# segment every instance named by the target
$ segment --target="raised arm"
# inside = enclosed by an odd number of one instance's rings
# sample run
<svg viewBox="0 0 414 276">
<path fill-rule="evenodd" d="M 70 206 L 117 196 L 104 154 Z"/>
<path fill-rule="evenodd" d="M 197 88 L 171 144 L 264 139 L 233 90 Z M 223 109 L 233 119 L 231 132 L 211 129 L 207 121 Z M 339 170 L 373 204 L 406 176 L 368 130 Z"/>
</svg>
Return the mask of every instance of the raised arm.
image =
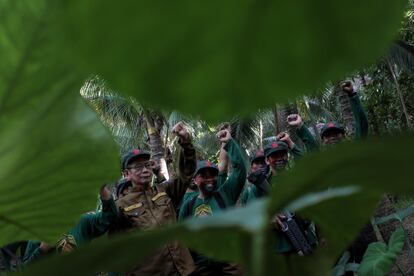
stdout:
<svg viewBox="0 0 414 276">
<path fill-rule="evenodd" d="M 118 211 L 116 205 L 108 188 L 105 185 L 100 188 L 100 197 L 102 204 L 102 210 L 96 213 L 83 215 L 79 223 L 76 227 L 79 227 L 83 237 L 87 240 L 91 240 L 100 236 L 104 234 L 108 230 L 112 223 L 115 223 L 118 215 Z"/>
<path fill-rule="evenodd" d="M 368 133 L 368 121 L 367 116 L 364 110 L 358 95 L 357 94 L 354 90 L 351 82 L 349 81 L 345 81 L 347 82 L 343 82 L 341 86 L 343 91 L 348 94 L 349 99 L 352 112 L 353 112 L 355 123 L 355 139 L 362 139 L 366 137 Z"/>
<path fill-rule="evenodd" d="M 176 207 L 181 201 L 187 189 L 191 182 L 194 173 L 196 168 L 196 153 L 194 148 L 191 142 L 191 137 L 187 129 L 184 124 L 180 121 L 172 130 L 173 134 L 177 135 L 179 139 L 178 143 L 181 147 L 179 155 L 178 172 L 178 176 L 175 178 L 161 184 L 165 187 L 167 193 L 173 201 Z"/>
<path fill-rule="evenodd" d="M 297 145 L 296 145 L 290 137 L 290 135 L 286 132 L 282 132 L 277 135 L 277 139 L 284 142 L 288 145 L 289 151 L 293 156 L 293 157 L 296 161 L 300 159 L 300 158 L 304 156 L 304 151 Z"/>
<path fill-rule="evenodd" d="M 232 139 L 229 130 L 222 130 L 217 135 L 220 141 L 225 143 L 223 149 L 226 151 L 231 163 L 232 169 L 231 173 L 221 187 L 219 187 L 218 191 L 223 193 L 231 202 L 231 203 L 235 204 L 242 190 L 245 183 L 246 177 L 246 169 L 243 157 L 240 149 L 237 143 Z"/>
<path fill-rule="evenodd" d="M 219 172 L 217 180 L 217 188 L 218 188 L 223 184 L 224 184 L 227 179 L 229 167 L 229 158 L 226 151 L 224 147 L 226 144 L 226 142 L 221 142 L 220 145 L 219 161 L 218 166 Z M 227 122 L 223 123 L 219 129 L 219 131 L 226 130 L 228 130 L 230 134 L 231 132 L 231 128 L 230 123 Z"/>
<path fill-rule="evenodd" d="M 288 124 L 296 129 L 297 134 L 299 138 L 303 141 L 308 151 L 315 151 L 319 150 L 319 144 L 315 138 L 304 124 L 302 119 L 300 115 L 296 114 L 292 114 L 287 117 Z"/>
</svg>

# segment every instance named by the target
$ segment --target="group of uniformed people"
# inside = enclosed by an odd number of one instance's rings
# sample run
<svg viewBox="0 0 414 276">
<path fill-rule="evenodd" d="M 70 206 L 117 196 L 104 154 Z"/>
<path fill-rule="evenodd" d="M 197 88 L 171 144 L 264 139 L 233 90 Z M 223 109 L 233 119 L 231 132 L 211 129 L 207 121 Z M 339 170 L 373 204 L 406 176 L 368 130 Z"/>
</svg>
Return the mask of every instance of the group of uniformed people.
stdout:
<svg viewBox="0 0 414 276">
<path fill-rule="evenodd" d="M 226 126 L 218 130 L 217 137 L 221 144 L 220 151 L 220 161 L 218 165 L 206 160 L 197 160 L 196 153 L 191 141 L 191 136 L 183 123 L 178 123 L 171 131 L 177 136 L 180 147 L 177 177 L 167 180 L 159 177 L 154 181 L 153 170 L 156 165 L 151 158 L 151 153 L 141 149 L 132 149 L 122 156 L 121 165 L 123 180 L 117 183 L 115 195 L 105 186 L 99 191 L 102 207 L 100 211 L 82 215 L 78 223 L 66 233 L 53 246 L 37 241 L 29 241 L 25 247 L 23 261 L 26 266 L 45 255 L 61 252 L 70 252 L 93 239 L 108 233 L 109 235 L 133 230 L 148 230 L 175 223 L 188 218 L 211 216 L 227 208 L 235 206 L 245 206 L 256 199 L 269 195 L 271 189 L 277 189 L 277 179 L 281 172 L 291 168 L 291 159 L 299 160 L 304 154 L 305 150 L 293 142 L 288 133 L 280 133 L 264 150 L 258 149 L 250 159 L 250 167 L 248 172 L 240 147 L 232 137 L 230 129 Z M 210 259 L 198 252 L 191 251 L 177 241 L 173 241 L 161 247 L 153 254 L 134 266 L 127 275 L 244 275 L 241 265 Z M 344 127 L 336 122 L 327 122 L 320 132 L 320 139 L 315 139 L 298 114 L 290 114 L 288 118 L 288 124 L 296 129 L 297 134 L 306 147 L 306 152 L 318 150 L 322 146 L 335 144 L 345 139 L 346 132 Z M 356 138 L 366 136 L 368 127 L 367 119 L 360 102 L 350 82 L 345 82 L 342 89 L 348 94 L 356 124 Z M 276 214 L 272 222 L 277 238 L 276 252 L 283 254 L 298 254 L 294 246 L 282 230 L 286 213 Z M 319 237 L 314 224 L 306 219 L 296 218 L 308 242 L 314 247 L 318 244 Z"/>
</svg>

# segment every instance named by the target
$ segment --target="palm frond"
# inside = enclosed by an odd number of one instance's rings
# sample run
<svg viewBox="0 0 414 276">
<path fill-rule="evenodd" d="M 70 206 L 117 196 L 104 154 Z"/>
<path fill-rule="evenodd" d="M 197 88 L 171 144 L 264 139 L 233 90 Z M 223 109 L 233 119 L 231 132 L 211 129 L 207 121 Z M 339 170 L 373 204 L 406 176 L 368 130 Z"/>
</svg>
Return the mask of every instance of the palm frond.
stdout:
<svg viewBox="0 0 414 276">
<path fill-rule="evenodd" d="M 270 109 L 263 109 L 265 110 L 260 110 L 256 115 L 259 121 L 259 124 L 261 121 L 262 125 L 262 133 L 261 138 L 263 144 L 263 137 L 271 136 L 275 134 L 276 132 L 275 120 L 275 116 L 272 110 Z"/>
<path fill-rule="evenodd" d="M 147 138 L 141 114 L 136 108 L 134 103 L 129 99 L 124 98 L 120 96 L 115 92 L 109 89 L 104 81 L 96 76 L 86 81 L 80 92 L 82 96 L 98 114 L 104 125 L 106 125 L 111 132 L 115 140 L 121 148 L 121 152 L 124 152 L 131 148 L 148 148 L 146 142 Z"/>
<path fill-rule="evenodd" d="M 232 132 L 232 137 L 244 148 L 249 151 L 255 150 L 260 146 L 262 138 L 260 134 L 260 117 L 256 115 L 252 116 L 243 118 L 238 117 L 234 118 L 230 123 Z"/>
<path fill-rule="evenodd" d="M 308 98 L 306 103 L 308 108 L 308 110 L 311 114 L 311 115 L 315 120 L 316 121 L 324 120 L 325 121 L 331 120 L 333 119 L 333 115 L 324 105 L 317 101 L 317 99 Z"/>
<path fill-rule="evenodd" d="M 414 74 L 414 45 L 412 45 L 404 41 L 400 40 L 392 44 L 391 48 L 388 54 L 388 59 L 399 67 L 403 69 L 412 74 Z"/>
<path fill-rule="evenodd" d="M 214 132 L 208 131 L 207 131 L 203 133 L 200 133 L 195 137 L 193 141 L 195 149 L 196 149 L 198 156 L 199 159 L 210 159 L 210 161 L 217 161 L 213 159 L 217 159 L 220 146 L 220 145 L 216 137 Z"/>
</svg>

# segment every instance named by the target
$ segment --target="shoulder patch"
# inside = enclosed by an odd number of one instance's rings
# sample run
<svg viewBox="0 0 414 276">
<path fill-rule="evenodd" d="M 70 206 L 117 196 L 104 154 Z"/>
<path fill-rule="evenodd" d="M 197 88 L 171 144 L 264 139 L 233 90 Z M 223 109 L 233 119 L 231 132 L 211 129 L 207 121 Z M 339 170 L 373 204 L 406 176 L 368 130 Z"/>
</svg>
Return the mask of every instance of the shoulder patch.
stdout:
<svg viewBox="0 0 414 276">
<path fill-rule="evenodd" d="M 128 206 L 123 208 L 124 211 L 126 212 L 142 207 L 143 205 L 140 201 L 139 203 Z"/>
<path fill-rule="evenodd" d="M 155 201 L 159 198 L 163 196 L 167 196 L 167 193 L 165 192 L 161 192 L 155 195 L 155 196 L 150 199 L 153 201 Z"/>
</svg>

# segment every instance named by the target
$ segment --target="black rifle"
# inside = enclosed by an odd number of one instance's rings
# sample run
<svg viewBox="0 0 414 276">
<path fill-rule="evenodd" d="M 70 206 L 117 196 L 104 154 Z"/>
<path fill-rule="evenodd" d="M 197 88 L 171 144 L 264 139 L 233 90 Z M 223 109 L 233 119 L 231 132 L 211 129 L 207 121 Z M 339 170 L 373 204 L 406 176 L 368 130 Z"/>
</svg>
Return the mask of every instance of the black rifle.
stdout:
<svg viewBox="0 0 414 276">
<path fill-rule="evenodd" d="M 281 214 L 285 217 L 281 218 L 282 226 L 282 232 L 285 233 L 288 238 L 295 249 L 298 255 L 302 256 L 311 254 L 313 252 L 313 248 L 305 236 L 304 232 L 297 222 L 295 215 L 290 212 L 286 211 Z"/>
</svg>

